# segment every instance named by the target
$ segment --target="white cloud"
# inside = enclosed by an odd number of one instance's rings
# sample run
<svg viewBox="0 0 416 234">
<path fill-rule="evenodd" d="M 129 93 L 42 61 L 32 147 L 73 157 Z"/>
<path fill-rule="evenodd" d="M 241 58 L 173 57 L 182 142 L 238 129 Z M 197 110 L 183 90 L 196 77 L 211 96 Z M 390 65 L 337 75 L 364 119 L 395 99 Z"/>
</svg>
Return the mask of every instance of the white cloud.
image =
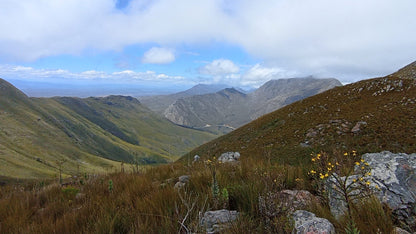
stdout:
<svg viewBox="0 0 416 234">
<path fill-rule="evenodd" d="M 76 73 L 65 70 L 59 69 L 52 70 L 44 69 L 37 69 L 30 67 L 7 65 L 0 65 L 0 77 L 12 79 L 39 80 L 49 80 L 58 78 L 61 79 L 90 80 L 103 80 L 118 83 L 116 82 L 137 81 L 150 81 L 157 82 L 161 81 L 164 82 L 168 81 L 170 82 L 179 83 L 184 82 L 185 78 L 181 76 L 170 76 L 165 74 L 157 73 L 153 71 L 140 72 L 136 72 L 131 70 L 126 70 L 117 72 L 107 73 L 102 71 L 98 71 L 92 70 Z"/>
<path fill-rule="evenodd" d="M 294 72 L 289 72 L 277 67 L 266 67 L 262 65 L 258 64 L 256 64 L 249 69 L 242 75 L 240 80 L 240 84 L 244 86 L 256 87 L 256 88 L 260 86 L 266 82 L 272 79 L 286 78 L 288 77 L 298 75 Z"/>
<path fill-rule="evenodd" d="M 199 68 L 199 73 L 204 74 L 215 76 L 221 76 L 236 73 L 240 72 L 238 71 L 240 70 L 238 66 L 234 64 L 231 60 L 223 59 L 216 59 L 218 60 L 214 60 L 210 63 L 204 66 Z"/>
<path fill-rule="evenodd" d="M 115 50 L 120 51 L 126 46 L 135 44 L 154 43 L 172 48 L 176 45 L 188 44 L 197 45 L 223 42 L 240 47 L 268 65 L 281 67 L 287 70 L 299 70 L 305 73 L 323 75 L 346 76 L 350 77 L 384 75 L 416 59 L 416 13 L 416 0 L 362 0 L 358 1 L 342 0 L 274 0 L 240 0 L 179 0 L 175 1 L 165 0 L 152 1 L 134 0 L 122 11 L 115 9 L 115 0 L 76 0 L 66 1 L 2 0 L 0 4 L 0 61 L 9 62 L 32 61 L 43 57 L 64 54 L 79 54 L 86 50 L 101 51 Z"/>
<path fill-rule="evenodd" d="M 143 57 L 142 60 L 143 63 L 158 64 L 166 64 L 171 63 L 175 60 L 175 56 L 173 50 L 165 48 L 156 47 L 152 47 L 152 48 L 145 52 Z"/>
</svg>

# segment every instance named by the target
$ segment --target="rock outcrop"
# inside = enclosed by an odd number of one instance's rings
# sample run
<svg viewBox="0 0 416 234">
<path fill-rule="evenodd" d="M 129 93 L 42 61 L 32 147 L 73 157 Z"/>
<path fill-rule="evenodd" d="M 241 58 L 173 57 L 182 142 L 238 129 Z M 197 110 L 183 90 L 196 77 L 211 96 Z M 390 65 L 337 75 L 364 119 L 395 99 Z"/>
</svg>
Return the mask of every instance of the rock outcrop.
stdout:
<svg viewBox="0 0 416 234">
<path fill-rule="evenodd" d="M 387 151 L 379 153 L 371 153 L 365 154 L 361 157 L 367 162 L 368 162 L 371 168 L 372 178 L 373 182 L 381 189 L 376 194 L 379 199 L 384 203 L 385 203 L 392 209 L 393 213 L 398 219 L 400 222 L 404 222 L 406 225 L 414 227 L 416 226 L 416 222 L 415 218 L 416 212 L 416 153 L 410 155 L 402 153 L 395 154 Z"/>
<path fill-rule="evenodd" d="M 218 158 L 218 162 L 219 161 L 223 163 L 230 162 L 234 162 L 238 161 L 240 157 L 240 153 L 238 152 L 228 152 L 221 154 L 222 155 Z"/>
<path fill-rule="evenodd" d="M 379 153 L 368 153 L 363 155 L 362 158 L 368 164 L 371 169 L 371 176 L 367 176 L 366 180 L 371 181 L 370 187 L 381 202 L 387 204 L 392 211 L 393 214 L 402 225 L 403 226 L 411 229 L 416 227 L 416 209 L 416 154 L 410 154 L 410 155 L 402 153 L 395 154 L 387 151 Z M 328 186 L 329 194 L 329 200 L 331 211 L 336 218 L 340 217 L 346 209 L 345 204 L 337 195 L 331 192 L 331 188 Z M 348 179 L 347 184 L 355 178 L 354 174 Z"/>
<path fill-rule="evenodd" d="M 327 219 L 316 217 L 316 215 L 310 212 L 303 210 L 298 210 L 293 213 L 293 217 L 295 224 L 294 230 L 291 232 L 294 234 L 335 234 L 335 229 L 333 225 Z"/>
<path fill-rule="evenodd" d="M 229 228 L 232 222 L 236 221 L 239 215 L 239 212 L 222 209 L 222 210 L 209 211 L 205 212 L 200 222 L 201 226 L 205 228 L 207 233 L 216 233 L 226 229 Z"/>
</svg>

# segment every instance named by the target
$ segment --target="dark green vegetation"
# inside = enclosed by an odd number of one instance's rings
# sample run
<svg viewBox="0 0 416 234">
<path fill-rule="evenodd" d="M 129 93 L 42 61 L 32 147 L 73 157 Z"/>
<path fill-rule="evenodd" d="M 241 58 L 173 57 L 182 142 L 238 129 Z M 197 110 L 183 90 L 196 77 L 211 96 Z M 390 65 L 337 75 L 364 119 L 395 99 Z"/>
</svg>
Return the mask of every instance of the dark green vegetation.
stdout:
<svg viewBox="0 0 416 234">
<path fill-rule="evenodd" d="M 362 153 L 386 150 L 411 153 L 416 152 L 416 81 L 415 76 L 403 76 L 403 72 L 415 74 L 413 65 L 388 77 L 367 80 L 334 89 L 293 104 L 265 116 L 231 133 L 197 148 L 177 162 L 148 169 L 140 173 L 115 173 L 96 177 L 87 175 L 77 180 L 73 187 L 47 186 L 41 181 L 23 187 L 14 185 L 0 187 L 0 232 L 11 233 L 166 233 L 205 232 L 199 225 L 199 212 L 224 208 L 238 210 L 243 215 L 226 231 L 232 233 L 288 233 L 294 227 L 280 206 L 279 216 L 271 219 L 259 210 L 259 197 L 285 189 L 305 189 L 316 195 L 323 194 L 314 185 L 308 173 L 312 168 L 310 153 L 324 152 L 330 157 L 344 157 L 345 152 L 358 151 L 356 156 L 350 154 L 351 159 L 339 166 L 347 171 Z M 393 218 L 389 209 L 374 199 L 361 201 L 352 207 L 351 217 L 357 229 L 364 233 L 392 233 L 393 226 L 399 224 Z M 333 223 L 338 233 L 344 233 L 350 222 L 345 216 L 338 221 L 330 214 L 327 200 L 322 196 L 318 201 L 306 208 L 320 217 L 326 218 Z M 241 155 L 240 162 L 233 164 L 220 164 L 214 158 L 227 151 L 239 151 Z M 180 175 L 190 175 L 189 185 L 176 192 L 174 186 Z M 198 163 L 190 163 L 194 154 L 204 156 Z M 360 120 L 367 122 L 361 124 L 358 131 L 350 132 Z M 213 184 L 217 185 L 218 192 L 213 193 Z M 128 132 L 123 131 L 126 137 L 130 136 Z M 213 170 L 216 174 L 214 183 Z"/>
<path fill-rule="evenodd" d="M 0 79 L 0 175 L 15 178 L 52 178 L 56 176 L 60 162 L 65 175 L 74 175 L 85 171 L 92 172 L 100 172 L 111 171 L 121 166 L 116 161 L 122 161 L 130 163 L 138 163 L 142 165 L 164 163 L 174 160 L 198 145 L 214 138 L 214 135 L 177 126 L 158 116 L 142 105 L 138 100 L 131 97 L 119 96 L 111 96 L 100 98 L 74 98 L 68 97 L 46 98 L 29 98 L 6 81 Z"/>
</svg>

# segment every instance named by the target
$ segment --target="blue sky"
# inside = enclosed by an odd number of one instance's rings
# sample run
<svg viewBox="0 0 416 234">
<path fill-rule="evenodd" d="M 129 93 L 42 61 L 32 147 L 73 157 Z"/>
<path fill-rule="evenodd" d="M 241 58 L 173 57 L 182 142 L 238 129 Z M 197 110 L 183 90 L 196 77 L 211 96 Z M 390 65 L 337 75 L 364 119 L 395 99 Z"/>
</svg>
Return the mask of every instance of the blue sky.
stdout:
<svg viewBox="0 0 416 234">
<path fill-rule="evenodd" d="M 53 82 L 58 80 L 76 84 L 96 82 L 117 83 L 137 85 L 144 83 L 157 87 L 169 85 L 188 87 L 198 83 L 226 83 L 234 86 L 256 87 L 271 79 L 308 76 L 323 77 L 334 77 L 345 83 L 388 74 L 415 60 L 416 42 L 416 2 L 412 0 L 362 0 L 358 1 L 344 0 L 197 0 L 73 0 L 69 1 L 61 0 L 1 0 L 0 5 L 0 77 L 10 80 L 16 79 L 32 81 Z"/>
</svg>

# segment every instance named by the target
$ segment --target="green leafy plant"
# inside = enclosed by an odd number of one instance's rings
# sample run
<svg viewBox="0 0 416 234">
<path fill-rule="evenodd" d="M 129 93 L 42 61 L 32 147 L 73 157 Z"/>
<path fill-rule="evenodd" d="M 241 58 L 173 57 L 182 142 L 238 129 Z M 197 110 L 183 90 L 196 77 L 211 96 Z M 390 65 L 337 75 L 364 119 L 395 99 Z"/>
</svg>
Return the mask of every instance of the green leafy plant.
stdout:
<svg viewBox="0 0 416 234">
<path fill-rule="evenodd" d="M 108 188 L 109 192 L 112 192 L 113 190 L 113 181 L 110 179 L 108 183 Z"/>
<path fill-rule="evenodd" d="M 79 192 L 79 189 L 76 188 L 71 186 L 67 186 L 69 187 L 62 188 L 62 192 L 65 198 L 69 200 L 73 200 L 78 192 Z"/>
</svg>

